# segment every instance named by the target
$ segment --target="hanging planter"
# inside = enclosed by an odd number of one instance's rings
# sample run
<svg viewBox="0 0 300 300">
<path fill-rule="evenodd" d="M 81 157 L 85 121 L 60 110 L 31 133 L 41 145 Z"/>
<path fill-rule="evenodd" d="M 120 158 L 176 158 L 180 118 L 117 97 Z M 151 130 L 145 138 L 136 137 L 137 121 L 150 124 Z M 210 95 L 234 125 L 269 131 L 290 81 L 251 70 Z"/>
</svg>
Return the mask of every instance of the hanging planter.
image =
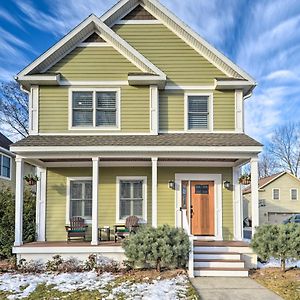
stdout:
<svg viewBox="0 0 300 300">
<path fill-rule="evenodd" d="M 39 179 L 36 175 L 32 175 L 31 174 L 24 176 L 24 179 L 28 185 L 33 186 L 37 184 L 37 182 Z"/>
<path fill-rule="evenodd" d="M 241 175 L 239 179 L 239 183 L 243 185 L 249 185 L 251 182 L 251 175 L 249 174 L 244 174 L 242 175 Z"/>
</svg>

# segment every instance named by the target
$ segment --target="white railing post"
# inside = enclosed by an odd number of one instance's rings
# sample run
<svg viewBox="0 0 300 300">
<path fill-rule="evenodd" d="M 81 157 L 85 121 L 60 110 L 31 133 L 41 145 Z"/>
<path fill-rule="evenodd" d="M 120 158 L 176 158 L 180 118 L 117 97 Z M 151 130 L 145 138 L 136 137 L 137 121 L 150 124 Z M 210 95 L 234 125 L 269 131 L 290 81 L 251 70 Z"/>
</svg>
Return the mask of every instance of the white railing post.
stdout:
<svg viewBox="0 0 300 300">
<path fill-rule="evenodd" d="M 99 180 L 99 158 L 97 157 L 93 157 L 92 160 L 92 239 L 91 244 L 94 245 L 98 245 L 98 200 Z"/>
<path fill-rule="evenodd" d="M 24 162 L 23 158 L 19 157 L 18 156 L 15 160 L 16 164 L 16 178 L 15 199 L 15 237 L 14 246 L 21 246 L 23 243 L 23 202 L 24 182 L 24 178 L 23 180 L 24 172 Z"/>
<path fill-rule="evenodd" d="M 254 235 L 256 226 L 259 226 L 259 201 L 258 182 L 258 159 L 259 158 L 256 157 L 252 158 L 250 163 L 251 165 L 251 197 L 252 217 L 252 236 Z"/>
</svg>

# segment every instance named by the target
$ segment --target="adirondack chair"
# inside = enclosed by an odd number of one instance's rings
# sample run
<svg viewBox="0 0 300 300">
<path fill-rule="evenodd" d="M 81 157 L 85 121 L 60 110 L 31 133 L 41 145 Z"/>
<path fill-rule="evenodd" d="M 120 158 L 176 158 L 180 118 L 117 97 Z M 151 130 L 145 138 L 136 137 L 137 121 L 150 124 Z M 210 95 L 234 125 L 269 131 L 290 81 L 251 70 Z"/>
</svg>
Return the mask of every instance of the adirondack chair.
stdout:
<svg viewBox="0 0 300 300">
<path fill-rule="evenodd" d="M 83 218 L 79 217 L 73 217 L 71 218 L 70 219 L 70 225 L 65 226 L 65 227 L 67 234 L 67 242 L 71 241 L 72 238 L 78 239 L 82 239 L 85 241 L 86 234 L 87 228 L 89 226 L 85 225 L 85 221 Z"/>
<path fill-rule="evenodd" d="M 115 243 L 120 238 L 124 239 L 127 236 L 132 233 L 135 233 L 139 226 L 139 218 L 136 216 L 130 216 L 126 218 L 125 223 L 126 224 L 119 225 L 115 225 Z"/>
</svg>

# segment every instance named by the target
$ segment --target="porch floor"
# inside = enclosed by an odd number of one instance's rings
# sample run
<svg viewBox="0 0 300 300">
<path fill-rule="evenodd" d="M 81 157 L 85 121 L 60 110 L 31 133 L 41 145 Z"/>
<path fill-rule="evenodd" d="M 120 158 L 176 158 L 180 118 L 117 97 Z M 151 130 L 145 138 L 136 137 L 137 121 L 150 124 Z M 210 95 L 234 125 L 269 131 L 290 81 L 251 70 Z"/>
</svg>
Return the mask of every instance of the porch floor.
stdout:
<svg viewBox="0 0 300 300">
<path fill-rule="evenodd" d="M 194 246 L 207 247 L 249 247 L 249 243 L 248 243 L 244 241 L 208 241 L 194 240 Z"/>
<path fill-rule="evenodd" d="M 20 248 L 33 247 L 100 247 L 119 247 L 123 244 L 122 243 L 121 241 L 117 241 L 116 243 L 113 241 L 99 241 L 99 245 L 91 245 L 91 241 L 70 241 L 72 242 L 56 241 L 51 242 L 45 241 L 47 242 L 34 242 L 26 243 L 21 246 L 19 246 Z"/>
</svg>

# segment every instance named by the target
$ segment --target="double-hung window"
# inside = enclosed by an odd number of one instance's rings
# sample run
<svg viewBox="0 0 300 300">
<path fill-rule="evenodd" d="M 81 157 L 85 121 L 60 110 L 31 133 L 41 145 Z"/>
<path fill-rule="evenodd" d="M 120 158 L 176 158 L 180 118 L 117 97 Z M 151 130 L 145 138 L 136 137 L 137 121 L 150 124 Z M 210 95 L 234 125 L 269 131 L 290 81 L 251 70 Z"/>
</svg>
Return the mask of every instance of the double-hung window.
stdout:
<svg viewBox="0 0 300 300">
<path fill-rule="evenodd" d="M 71 180 L 70 183 L 70 198 L 69 217 L 81 217 L 85 219 L 86 220 L 91 220 L 92 218 L 92 181 L 90 180 Z"/>
<path fill-rule="evenodd" d="M 280 200 L 280 189 L 278 188 L 274 188 L 272 191 L 272 195 L 273 193 L 272 198 L 274 200 Z"/>
<path fill-rule="evenodd" d="M 195 131 L 210 130 L 212 124 L 210 120 L 211 115 L 210 106 L 211 108 L 212 95 L 200 95 L 186 94 L 186 129 L 188 130 Z"/>
<path fill-rule="evenodd" d="M 291 196 L 291 200 L 298 200 L 298 189 L 296 188 L 292 188 L 290 191 Z"/>
<path fill-rule="evenodd" d="M 11 179 L 11 158 L 8 156 L 1 154 L 0 155 L 0 177 L 7 179 Z"/>
<path fill-rule="evenodd" d="M 75 90 L 71 92 L 72 104 L 72 109 L 71 126 L 73 129 L 80 128 L 111 129 L 119 129 L 119 103 L 120 93 L 119 89 L 96 89 L 94 90 Z"/>
<path fill-rule="evenodd" d="M 119 209 L 117 217 L 117 221 L 125 220 L 129 216 L 136 216 L 142 219 L 146 219 L 146 183 L 145 185 L 146 179 L 144 178 L 133 178 L 135 179 L 127 178 L 119 178 L 119 183 L 118 204 Z"/>
</svg>

